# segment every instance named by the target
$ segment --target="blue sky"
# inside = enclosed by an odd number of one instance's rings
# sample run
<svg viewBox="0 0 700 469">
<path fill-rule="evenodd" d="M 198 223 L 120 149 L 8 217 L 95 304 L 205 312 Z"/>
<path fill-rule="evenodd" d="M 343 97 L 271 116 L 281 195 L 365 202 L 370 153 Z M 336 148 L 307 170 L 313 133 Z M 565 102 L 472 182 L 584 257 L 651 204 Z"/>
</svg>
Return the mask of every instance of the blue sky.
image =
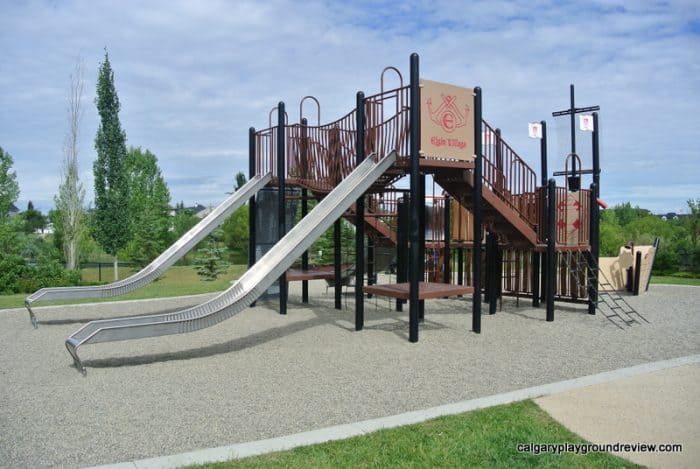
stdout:
<svg viewBox="0 0 700 469">
<path fill-rule="evenodd" d="M 0 145 L 13 156 L 21 193 L 17 206 L 24 210 L 29 199 L 45 213 L 52 205 L 58 187 L 67 120 L 68 80 L 79 55 L 85 60 L 85 91 L 79 162 L 88 202 L 93 198 L 92 175 L 97 114 L 94 104 L 96 76 L 106 46 L 109 52 L 122 107 L 120 118 L 129 143 L 155 152 L 175 202 L 215 204 L 224 198 L 239 170 L 247 171 L 247 128 L 267 128 L 268 112 L 281 100 L 286 102 L 292 122 L 298 120 L 299 99 L 311 93 L 321 101 L 323 121 L 332 121 L 351 110 L 358 89 L 370 95 L 378 91 L 380 71 L 392 64 L 408 75 L 408 57 L 412 51 L 421 54 L 421 77 L 464 86 L 481 86 L 484 94 L 484 117 L 494 126 L 500 127 L 507 142 L 539 172 L 539 145 L 527 137 L 527 122 L 545 119 L 550 127 L 550 170 L 564 169 L 565 147 L 556 138 L 557 128 L 565 138 L 567 128 L 554 122 L 550 112 L 568 107 L 568 85 L 575 82 L 578 106 L 601 105 L 602 198 L 612 204 L 628 201 L 656 212 L 687 212 L 686 199 L 700 197 L 700 2 L 695 1 L 476 1 L 298 2 L 276 1 L 0 1 Z"/>
</svg>

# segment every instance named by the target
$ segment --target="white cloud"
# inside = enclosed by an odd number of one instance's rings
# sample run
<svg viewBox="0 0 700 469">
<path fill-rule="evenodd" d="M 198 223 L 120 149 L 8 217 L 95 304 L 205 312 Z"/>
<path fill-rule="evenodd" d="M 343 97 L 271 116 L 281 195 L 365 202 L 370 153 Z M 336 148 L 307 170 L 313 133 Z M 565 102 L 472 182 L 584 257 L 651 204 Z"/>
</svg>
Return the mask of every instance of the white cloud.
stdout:
<svg viewBox="0 0 700 469">
<path fill-rule="evenodd" d="M 624 1 L 560 2 L 541 0 L 514 2 L 467 1 L 307 2 L 193 2 L 179 1 L 104 3 L 82 1 L 54 2 L 35 1 L 4 5 L 0 26 L 0 144 L 13 155 L 22 193 L 20 204 L 32 199 L 37 207 L 47 211 L 57 188 L 66 122 L 67 81 L 79 53 L 86 59 L 85 117 L 81 137 L 81 169 L 91 170 L 97 121 L 93 103 L 95 80 L 105 45 L 109 50 L 122 108 L 120 116 L 130 145 L 146 147 L 157 155 L 175 201 L 215 203 L 229 190 L 236 172 L 247 169 L 247 129 L 268 127 L 268 112 L 281 100 L 286 102 L 291 121 L 297 121 L 299 99 L 309 93 L 320 98 L 322 121 L 333 121 L 353 108 L 356 91 L 378 92 L 380 71 L 387 65 L 399 66 L 407 79 L 409 53 L 419 51 L 424 77 L 468 86 L 479 84 L 484 90 L 485 118 L 502 129 L 505 139 L 539 172 L 538 148 L 527 136 L 527 121 L 546 119 L 554 130 L 551 112 L 568 106 L 568 83 L 577 83 L 577 104 L 600 104 L 603 142 L 603 196 L 657 205 L 659 210 L 677 210 L 688 197 L 697 197 L 698 109 L 700 105 L 700 15 L 696 1 L 630 4 Z M 665 195 L 654 198 L 631 187 L 657 187 Z M 552 152 L 549 171 L 563 167 L 563 155 Z M 92 196 L 91 180 L 85 180 L 89 200 Z"/>
</svg>

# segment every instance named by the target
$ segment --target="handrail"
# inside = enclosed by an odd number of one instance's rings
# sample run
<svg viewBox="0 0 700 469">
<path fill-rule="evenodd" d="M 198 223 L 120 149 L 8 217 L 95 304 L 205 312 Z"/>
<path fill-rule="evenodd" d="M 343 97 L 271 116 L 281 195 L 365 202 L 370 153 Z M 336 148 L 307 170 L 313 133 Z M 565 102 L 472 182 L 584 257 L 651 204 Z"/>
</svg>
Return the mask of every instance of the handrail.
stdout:
<svg viewBox="0 0 700 469">
<path fill-rule="evenodd" d="M 304 185 L 323 191 L 330 191 L 334 187 L 356 167 L 355 148 L 357 144 L 356 115 L 357 110 L 353 109 L 349 113 L 334 121 L 320 125 L 285 124 L 286 154 L 285 177 L 292 178 Z M 365 154 L 375 153 L 382 157 L 395 150 L 400 157 L 405 157 L 408 153 L 408 86 L 402 86 L 365 98 L 366 123 Z M 270 173 L 277 177 L 277 126 L 273 126 L 270 120 L 270 128 L 256 131 L 256 173 Z M 388 100 L 395 101 L 397 111 L 384 120 L 382 113 L 383 103 Z M 317 101 L 313 96 L 303 97 L 300 106 L 300 117 L 303 104 L 308 98 Z"/>
<path fill-rule="evenodd" d="M 518 213 L 520 217 L 534 228 L 539 222 L 536 210 L 531 202 L 535 195 L 537 187 L 535 173 L 527 164 L 502 138 L 499 133 L 490 126 L 487 122 L 483 121 L 484 130 L 483 141 L 483 185 L 492 191 L 509 206 Z"/>
</svg>

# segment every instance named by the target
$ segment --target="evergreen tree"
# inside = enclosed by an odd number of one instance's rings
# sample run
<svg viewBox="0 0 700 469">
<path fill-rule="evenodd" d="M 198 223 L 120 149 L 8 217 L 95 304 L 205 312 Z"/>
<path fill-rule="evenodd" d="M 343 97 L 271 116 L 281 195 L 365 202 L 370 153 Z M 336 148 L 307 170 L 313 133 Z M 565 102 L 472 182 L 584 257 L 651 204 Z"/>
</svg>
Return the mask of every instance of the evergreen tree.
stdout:
<svg viewBox="0 0 700 469">
<path fill-rule="evenodd" d="M 223 234 L 221 228 L 217 228 L 201 243 L 202 247 L 197 250 L 197 256 L 194 261 L 198 275 L 205 281 L 212 281 L 217 279 L 219 275 L 226 271 L 227 264 L 224 260 L 225 249 L 222 243 Z"/>
<path fill-rule="evenodd" d="M 34 208 L 32 201 L 28 201 L 27 210 L 22 214 L 24 222 L 24 233 L 30 234 L 42 229 L 46 227 L 46 219 L 42 213 Z"/>
<path fill-rule="evenodd" d="M 14 171 L 10 171 L 14 162 L 12 156 L 0 147 L 0 222 L 8 216 L 11 205 L 16 201 L 19 196 L 19 187 L 16 181 L 16 174 Z"/>
<path fill-rule="evenodd" d="M 127 155 L 127 167 L 129 194 L 129 208 L 130 222 L 133 232 L 133 237 L 127 247 L 127 253 L 132 260 L 141 265 L 145 265 L 157 257 L 170 244 L 170 225 L 171 221 L 169 213 L 170 195 L 169 190 L 158 166 L 156 156 L 148 150 L 143 150 L 139 148 L 130 148 Z"/>
<path fill-rule="evenodd" d="M 118 117 L 120 105 L 114 83 L 114 74 L 110 64 L 108 55 L 105 50 L 105 58 L 100 67 L 97 83 L 97 96 L 95 101 L 100 117 L 100 121 L 95 140 L 97 157 L 93 166 L 95 193 L 94 236 L 98 243 L 106 252 L 114 257 L 114 270 L 115 280 L 118 279 L 118 251 L 125 247 L 131 236 L 131 227 L 129 223 L 128 204 L 128 181 L 126 171 L 126 138 Z"/>
<path fill-rule="evenodd" d="M 246 184 L 247 180 L 245 175 L 244 173 L 239 171 L 236 175 L 235 178 L 235 182 L 236 180 L 234 191 L 236 191 Z"/>
</svg>

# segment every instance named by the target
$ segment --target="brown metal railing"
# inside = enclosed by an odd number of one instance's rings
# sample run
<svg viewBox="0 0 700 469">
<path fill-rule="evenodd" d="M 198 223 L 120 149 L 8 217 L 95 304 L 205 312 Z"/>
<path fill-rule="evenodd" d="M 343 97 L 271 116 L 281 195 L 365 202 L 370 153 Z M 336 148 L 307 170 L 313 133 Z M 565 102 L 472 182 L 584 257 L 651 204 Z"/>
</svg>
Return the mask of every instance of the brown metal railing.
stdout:
<svg viewBox="0 0 700 469">
<path fill-rule="evenodd" d="M 539 220 L 535 201 L 536 195 L 536 173 L 515 152 L 487 122 L 483 121 L 483 143 L 482 147 L 483 159 L 483 184 L 514 210 L 527 222 L 533 227 L 537 225 Z"/>
<path fill-rule="evenodd" d="M 406 158 L 409 154 L 409 101 L 410 92 L 409 87 L 405 86 L 376 94 L 365 98 L 366 129 L 365 133 L 366 155 L 375 152 L 381 157 L 395 150 L 398 158 Z"/>
<path fill-rule="evenodd" d="M 286 176 L 291 182 L 322 191 L 329 191 L 353 170 L 356 164 L 356 109 L 341 118 L 329 124 L 310 126 L 295 124 L 285 126 L 287 155 L 286 164 Z M 365 98 L 365 154 L 377 153 L 381 157 L 395 150 L 400 157 L 407 157 L 409 146 L 409 110 L 408 106 L 409 87 L 400 87 Z M 256 169 L 258 173 L 272 172 L 276 178 L 276 150 L 277 126 L 256 132 Z"/>
</svg>

